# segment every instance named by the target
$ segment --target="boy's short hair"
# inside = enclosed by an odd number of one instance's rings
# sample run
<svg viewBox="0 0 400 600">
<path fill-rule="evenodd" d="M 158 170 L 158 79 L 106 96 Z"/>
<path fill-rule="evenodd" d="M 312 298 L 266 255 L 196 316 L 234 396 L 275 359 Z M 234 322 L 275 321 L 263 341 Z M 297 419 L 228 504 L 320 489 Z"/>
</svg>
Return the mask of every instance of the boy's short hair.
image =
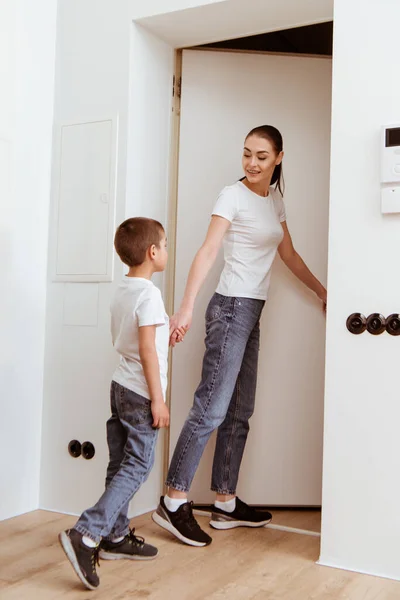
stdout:
<svg viewBox="0 0 400 600">
<path fill-rule="evenodd" d="M 163 226 L 159 222 L 152 219 L 141 217 L 136 217 L 125 220 L 118 228 L 115 235 L 114 242 L 115 249 L 122 262 L 128 266 L 133 267 L 141 265 L 145 261 L 147 249 L 153 245 L 158 247 L 165 232 Z"/>
</svg>

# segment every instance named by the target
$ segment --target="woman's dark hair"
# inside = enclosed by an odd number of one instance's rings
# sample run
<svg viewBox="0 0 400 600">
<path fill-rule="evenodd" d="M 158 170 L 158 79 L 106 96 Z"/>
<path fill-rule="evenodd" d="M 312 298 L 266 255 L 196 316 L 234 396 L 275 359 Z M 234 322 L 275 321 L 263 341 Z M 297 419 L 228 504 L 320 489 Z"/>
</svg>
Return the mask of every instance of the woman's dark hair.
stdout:
<svg viewBox="0 0 400 600">
<path fill-rule="evenodd" d="M 250 131 L 246 137 L 246 141 L 249 137 L 254 136 L 268 140 L 272 145 L 277 155 L 283 150 L 283 139 L 281 134 L 278 129 L 270 125 L 264 125 L 255 128 Z M 271 181 L 271 185 L 275 185 L 275 189 L 279 190 L 280 194 L 283 196 L 285 188 L 284 183 L 282 163 L 275 166 Z"/>
</svg>

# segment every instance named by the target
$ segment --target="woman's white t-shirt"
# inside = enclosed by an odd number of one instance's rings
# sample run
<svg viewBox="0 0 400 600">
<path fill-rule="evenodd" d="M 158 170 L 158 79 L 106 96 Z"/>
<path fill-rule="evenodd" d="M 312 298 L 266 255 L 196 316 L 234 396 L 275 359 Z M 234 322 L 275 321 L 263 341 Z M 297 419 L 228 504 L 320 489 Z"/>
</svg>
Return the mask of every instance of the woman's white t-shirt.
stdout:
<svg viewBox="0 0 400 600">
<path fill-rule="evenodd" d="M 142 278 L 125 276 L 115 293 L 111 306 L 111 329 L 113 345 L 120 355 L 120 363 L 113 375 L 113 380 L 130 390 L 148 399 L 150 396 L 139 354 L 139 327 L 156 325 L 156 349 L 159 363 L 161 383 L 164 399 L 167 385 L 169 331 L 169 319 L 166 313 L 160 290 L 149 280 Z"/>
<path fill-rule="evenodd" d="M 224 237 L 224 255 L 225 263 L 216 292 L 222 295 L 266 300 L 270 281 L 271 269 L 278 247 L 283 238 L 283 231 L 281 223 L 286 220 L 285 209 L 282 197 L 278 191 L 271 187 L 267 197 L 260 196 L 253 192 L 240 181 L 232 185 L 225 187 L 221 192 L 218 198 L 212 214 L 227 219 L 231 224 Z"/>
</svg>

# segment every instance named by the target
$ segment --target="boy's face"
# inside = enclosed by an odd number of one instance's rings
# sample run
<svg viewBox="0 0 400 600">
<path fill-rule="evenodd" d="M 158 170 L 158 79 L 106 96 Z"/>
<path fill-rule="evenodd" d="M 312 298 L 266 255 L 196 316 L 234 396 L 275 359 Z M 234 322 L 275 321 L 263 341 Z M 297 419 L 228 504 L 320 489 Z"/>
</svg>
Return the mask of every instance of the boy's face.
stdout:
<svg viewBox="0 0 400 600">
<path fill-rule="evenodd" d="M 167 263 L 168 256 L 167 247 L 167 239 L 164 233 L 158 246 L 153 246 L 152 251 L 153 249 L 153 258 L 155 270 L 157 272 L 161 272 L 165 270 Z"/>
</svg>

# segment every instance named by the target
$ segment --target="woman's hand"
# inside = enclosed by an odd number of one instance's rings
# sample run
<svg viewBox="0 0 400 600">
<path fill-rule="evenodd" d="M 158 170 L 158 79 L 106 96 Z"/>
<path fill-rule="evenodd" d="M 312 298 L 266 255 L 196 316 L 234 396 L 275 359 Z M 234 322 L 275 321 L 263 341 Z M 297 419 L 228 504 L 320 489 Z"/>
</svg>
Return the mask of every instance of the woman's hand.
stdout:
<svg viewBox="0 0 400 600">
<path fill-rule="evenodd" d="M 178 343 L 182 341 L 186 333 L 189 329 L 191 325 L 192 321 L 192 311 L 187 310 L 185 311 L 180 310 L 170 318 L 170 346 L 174 347 Z"/>
<path fill-rule="evenodd" d="M 320 294 L 319 295 L 320 301 L 321 299 L 323 305 L 323 309 L 324 313 L 326 313 L 327 303 L 327 290 L 324 288 L 322 293 Z"/>
</svg>

